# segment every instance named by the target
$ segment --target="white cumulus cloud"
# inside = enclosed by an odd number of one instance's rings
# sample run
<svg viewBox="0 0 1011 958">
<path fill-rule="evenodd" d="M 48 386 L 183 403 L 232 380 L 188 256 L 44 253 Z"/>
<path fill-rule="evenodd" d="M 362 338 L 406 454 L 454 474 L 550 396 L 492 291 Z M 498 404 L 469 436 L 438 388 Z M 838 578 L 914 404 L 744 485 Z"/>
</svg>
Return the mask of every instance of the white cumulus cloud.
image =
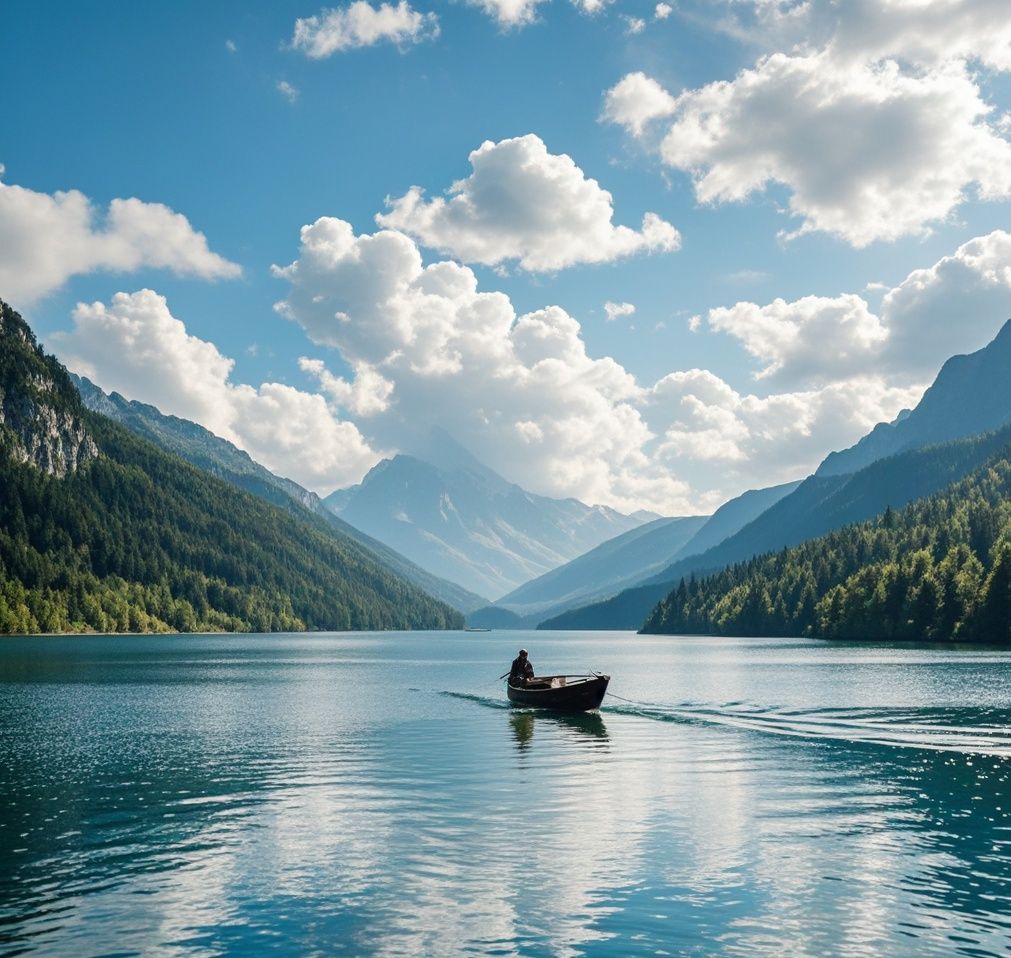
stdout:
<svg viewBox="0 0 1011 958">
<path fill-rule="evenodd" d="M 677 101 L 655 80 L 640 71 L 627 75 L 606 93 L 601 119 L 625 126 L 635 136 L 642 135 L 647 125 L 654 120 L 674 113 Z"/>
<path fill-rule="evenodd" d="M 730 81 L 718 81 L 680 95 L 672 108 L 673 119 L 659 150 L 666 164 L 691 174 L 697 198 L 704 203 L 741 201 L 777 182 L 790 190 L 789 209 L 801 221 L 797 232 L 824 231 L 838 235 L 856 247 L 926 231 L 930 224 L 945 220 L 970 193 L 990 200 L 1011 195 L 1011 145 L 990 122 L 990 109 L 963 65 L 953 64 L 932 72 L 905 73 L 892 60 L 875 65 L 843 63 L 824 53 L 807 56 L 771 55 Z M 641 105 L 648 101 L 625 94 L 620 84 L 606 94 L 604 115 L 640 133 L 646 119 L 660 115 L 665 101 L 653 90 L 654 108 Z"/>
<path fill-rule="evenodd" d="M 214 344 L 189 334 L 183 323 L 171 315 L 165 298 L 148 289 L 129 294 L 117 293 L 109 305 L 98 302 L 76 306 L 73 330 L 53 337 L 53 345 L 65 365 L 104 388 L 153 405 L 165 413 L 195 421 L 240 447 L 269 469 L 322 493 L 357 481 L 379 458 L 352 423 L 335 419 L 323 396 L 274 382 L 255 387 L 230 381 L 234 360 L 222 355 Z"/>
<path fill-rule="evenodd" d="M 642 448 L 651 437 L 635 405 L 642 392 L 631 375 L 613 360 L 588 357 L 578 322 L 556 305 L 518 316 L 508 297 L 498 292 L 482 292 L 471 269 L 445 260 L 425 266 L 416 245 L 405 235 L 390 230 L 357 237 L 348 223 L 323 217 L 304 229 L 298 260 L 274 272 L 292 285 L 278 311 L 301 325 L 315 342 L 334 346 L 352 367 L 377 372 L 382 381 L 380 402 L 386 406 L 359 422 L 376 447 L 409 448 L 416 433 L 434 424 L 442 426 L 493 468 L 546 494 L 578 496 L 587 501 L 629 506 L 644 501 L 689 506 L 690 490 L 663 470 L 652 468 Z M 337 405 L 347 410 L 357 383 L 327 381 L 323 366 L 316 370 Z M 362 391 L 378 400 L 374 386 Z"/>
<path fill-rule="evenodd" d="M 892 57 L 927 69 L 950 60 L 973 60 L 990 69 L 1002 71 L 1011 70 L 1011 21 L 1005 0 L 848 0 L 844 3 L 809 2 L 805 0 L 753 0 L 749 3 L 734 2 L 737 12 L 750 9 L 757 21 L 747 25 L 750 40 L 757 34 L 765 44 L 778 44 L 780 49 L 800 48 L 809 51 L 829 47 L 836 58 L 871 62 Z M 723 24 L 736 19 L 733 12 L 724 10 L 718 13 Z M 744 36 L 745 26 L 738 21 L 737 34 Z"/>
<path fill-rule="evenodd" d="M 811 470 L 831 447 L 848 444 L 916 398 L 915 387 L 893 388 L 875 376 L 763 397 L 739 393 L 709 371 L 675 372 L 655 384 L 642 383 L 613 358 L 589 356 L 578 321 L 557 305 L 518 315 L 507 295 L 480 290 L 473 271 L 452 261 L 425 263 L 415 243 L 404 234 L 389 230 L 358 236 L 347 222 L 325 217 L 302 229 L 299 258 L 274 272 L 291 285 L 277 311 L 301 325 L 315 343 L 334 347 L 356 373 L 351 380 L 331 374 L 323 361 L 304 361 L 303 368 L 317 377 L 340 415 L 354 419 L 374 448 L 410 448 L 416 433 L 440 424 L 492 467 L 538 492 L 631 509 L 648 506 L 671 515 L 717 504 L 720 498 L 760 484 L 795 477 Z"/>
<path fill-rule="evenodd" d="M 50 194 L 0 182 L 0 288 L 5 298 L 15 303 L 28 303 L 60 288 L 70 277 L 96 271 L 131 272 L 146 267 L 167 269 L 179 275 L 210 279 L 238 277 L 242 268 L 210 250 L 205 235 L 195 230 L 184 216 L 161 204 L 144 202 L 136 198 L 114 199 L 104 213 L 96 208 L 84 194 L 75 190 Z"/>
<path fill-rule="evenodd" d="M 532 134 L 495 143 L 488 141 L 470 154 L 471 175 L 451 185 L 448 198 L 438 197 L 426 200 L 420 187 L 413 187 L 403 196 L 388 201 L 390 211 L 375 218 L 381 226 L 406 232 L 427 246 L 466 261 L 492 265 L 514 260 L 527 271 L 551 271 L 582 263 L 609 262 L 634 253 L 677 250 L 681 242 L 677 229 L 653 213 L 645 214 L 639 231 L 612 223 L 614 212 L 611 194 L 583 173 L 569 156 L 551 154 L 538 136 Z"/>
<path fill-rule="evenodd" d="M 890 333 L 885 358 L 890 369 L 932 370 L 950 355 L 981 349 L 1011 315 L 1011 232 L 998 230 L 970 240 L 930 267 L 913 271 L 897 286 L 886 293 L 881 303 L 881 318 Z"/>
<path fill-rule="evenodd" d="M 612 321 L 618 318 L 634 314 L 636 309 L 635 305 L 627 302 L 617 303 L 610 301 L 604 302 L 604 310 L 608 321 Z"/>
<path fill-rule="evenodd" d="M 291 45 L 313 59 L 322 59 L 337 53 L 378 44 L 384 42 L 404 46 L 435 38 L 439 33 L 438 17 L 433 13 L 422 13 L 413 9 L 406 0 L 402 0 L 395 6 L 387 2 L 374 7 L 364 0 L 355 0 L 344 7 L 323 10 L 320 14 L 296 20 Z"/>
<path fill-rule="evenodd" d="M 967 198 L 993 200 L 1011 197 L 1011 146 L 1007 138 L 1007 118 L 996 114 L 986 95 L 981 72 L 1011 70 L 1011 20 L 1005 0 L 858 0 L 841 4 L 803 0 L 732 0 L 711 5 L 713 25 L 772 52 L 732 79 L 713 82 L 674 97 L 643 73 L 631 74 L 605 93 L 603 118 L 622 125 L 639 138 L 653 120 L 670 117 L 659 153 L 665 163 L 690 175 L 702 203 L 740 202 L 777 184 L 787 188 L 789 211 L 800 224 L 786 236 L 818 231 L 832 234 L 857 247 L 928 232 L 933 225 L 948 220 Z"/>
<path fill-rule="evenodd" d="M 732 335 L 764 365 L 755 377 L 789 389 L 805 388 L 872 374 L 906 384 L 927 382 L 949 356 L 982 348 L 1011 316 L 1011 234 L 1000 230 L 972 239 L 930 267 L 915 270 L 894 288 L 885 288 L 877 315 L 863 297 L 853 294 L 825 297 L 808 296 L 789 303 L 779 298 L 766 305 L 744 302 L 708 311 L 709 328 Z"/>
<path fill-rule="evenodd" d="M 537 18 L 537 6 L 545 0 L 466 0 L 467 4 L 480 9 L 491 18 L 504 30 L 519 28 L 535 22 Z"/>
<path fill-rule="evenodd" d="M 900 409 L 914 405 L 922 395 L 923 385 L 893 387 L 877 377 L 857 377 L 820 388 L 761 396 L 740 393 L 710 371 L 695 369 L 664 376 L 650 391 L 647 420 L 663 430 L 656 456 L 697 487 L 712 489 L 713 477 L 718 476 L 724 494 L 732 494 L 744 488 L 787 481 L 807 475 L 828 450 L 846 447 L 878 423 L 892 418 Z"/>
<path fill-rule="evenodd" d="M 766 364 L 756 377 L 777 381 L 777 375 L 807 383 L 823 383 L 848 378 L 866 371 L 869 361 L 876 359 L 887 336 L 884 326 L 860 296 L 849 294 L 833 298 L 810 296 L 789 303 L 779 298 L 764 306 L 741 301 L 732 307 L 709 310 L 708 322 L 712 329 L 728 333 L 740 340 L 748 352 Z"/>
</svg>

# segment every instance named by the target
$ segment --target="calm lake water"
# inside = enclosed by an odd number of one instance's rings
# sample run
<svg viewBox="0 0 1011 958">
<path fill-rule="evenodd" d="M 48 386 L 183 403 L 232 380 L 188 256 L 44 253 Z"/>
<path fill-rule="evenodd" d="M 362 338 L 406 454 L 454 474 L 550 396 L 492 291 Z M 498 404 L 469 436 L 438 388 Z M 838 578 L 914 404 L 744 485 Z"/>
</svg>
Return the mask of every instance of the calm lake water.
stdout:
<svg viewBox="0 0 1011 958">
<path fill-rule="evenodd" d="M 1011 651 L 834 645 L 806 641 L 645 637 L 621 633 L 196 636 L 0 640 L 0 955 L 214 955 L 845 956 L 1007 955 L 1011 949 Z M 613 692 L 637 704 L 607 698 L 601 715 L 567 719 L 507 709 L 496 681 L 522 642 L 539 672 L 608 670 Z"/>
</svg>

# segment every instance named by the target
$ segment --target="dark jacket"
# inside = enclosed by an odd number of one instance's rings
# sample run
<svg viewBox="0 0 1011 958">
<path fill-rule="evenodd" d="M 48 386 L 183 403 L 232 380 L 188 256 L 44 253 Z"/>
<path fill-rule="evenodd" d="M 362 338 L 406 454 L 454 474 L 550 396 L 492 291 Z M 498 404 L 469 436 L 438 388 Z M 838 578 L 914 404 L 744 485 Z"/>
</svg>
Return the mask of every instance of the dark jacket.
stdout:
<svg viewBox="0 0 1011 958">
<path fill-rule="evenodd" d="M 528 659 L 518 657 L 512 662 L 509 680 L 522 679 L 528 679 L 534 677 L 534 670 L 532 665 Z"/>
</svg>

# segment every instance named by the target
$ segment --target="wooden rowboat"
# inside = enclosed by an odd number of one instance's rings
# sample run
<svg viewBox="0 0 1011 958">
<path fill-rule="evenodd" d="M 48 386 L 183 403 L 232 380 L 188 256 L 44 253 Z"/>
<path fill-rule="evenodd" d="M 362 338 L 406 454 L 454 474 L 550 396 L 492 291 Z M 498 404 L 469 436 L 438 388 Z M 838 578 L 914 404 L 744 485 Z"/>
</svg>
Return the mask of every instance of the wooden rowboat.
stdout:
<svg viewBox="0 0 1011 958">
<path fill-rule="evenodd" d="M 611 676 L 600 674 L 573 676 L 538 676 L 521 684 L 507 683 L 507 692 L 510 703 L 515 706 L 544 708 L 570 712 L 582 712 L 598 708 L 603 700 Z"/>
</svg>

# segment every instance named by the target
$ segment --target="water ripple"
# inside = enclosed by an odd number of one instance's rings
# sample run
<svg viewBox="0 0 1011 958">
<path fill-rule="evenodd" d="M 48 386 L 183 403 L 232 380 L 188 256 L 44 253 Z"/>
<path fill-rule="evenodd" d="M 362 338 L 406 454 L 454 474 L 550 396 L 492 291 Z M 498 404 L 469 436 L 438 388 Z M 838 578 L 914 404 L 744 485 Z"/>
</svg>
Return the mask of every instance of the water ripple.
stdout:
<svg viewBox="0 0 1011 958">
<path fill-rule="evenodd" d="M 487 690 L 517 638 L 445 636 L 110 639 L 0 650 L 0 955 L 318 955 L 727 956 L 996 956 L 1011 953 L 1011 822 L 1007 658 L 903 650 L 916 669 L 900 668 L 900 652 L 848 651 L 811 643 L 660 643 L 653 637 L 623 637 L 612 668 L 636 704 L 611 702 L 598 714 L 567 716 L 510 708 L 500 690 Z M 538 662 L 597 662 L 603 639 L 537 635 Z"/>
</svg>

